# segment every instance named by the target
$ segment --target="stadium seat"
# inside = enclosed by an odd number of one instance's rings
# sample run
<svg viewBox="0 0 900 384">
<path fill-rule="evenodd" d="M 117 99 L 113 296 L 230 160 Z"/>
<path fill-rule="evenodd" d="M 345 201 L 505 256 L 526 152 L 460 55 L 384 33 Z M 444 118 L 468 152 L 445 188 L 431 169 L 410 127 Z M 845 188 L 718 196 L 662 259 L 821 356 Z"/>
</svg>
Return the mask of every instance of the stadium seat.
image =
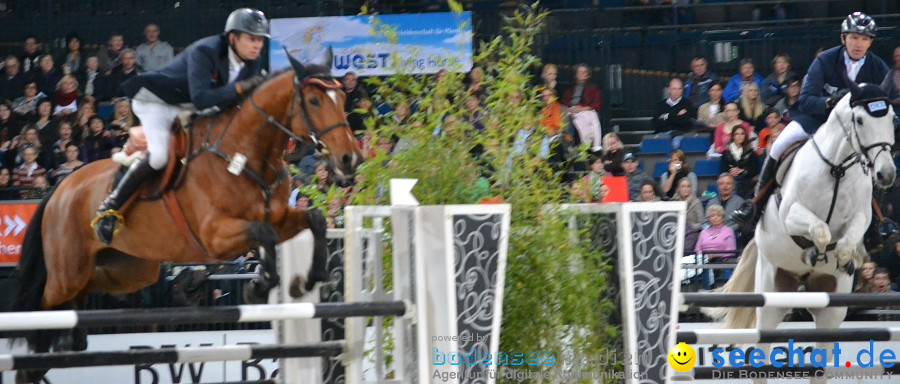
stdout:
<svg viewBox="0 0 900 384">
<path fill-rule="evenodd" d="M 699 136 L 691 137 L 685 136 L 682 140 L 680 149 L 685 153 L 705 153 L 709 150 L 711 143 L 709 136 Z"/>
<path fill-rule="evenodd" d="M 114 104 L 112 103 L 99 103 L 98 106 L 97 114 L 102 118 L 105 120 L 112 114 L 115 108 Z"/>
<path fill-rule="evenodd" d="M 642 155 L 651 154 L 662 154 L 667 156 L 670 154 L 671 146 L 671 138 L 646 138 L 641 141 L 640 146 L 640 152 Z"/>
<path fill-rule="evenodd" d="M 654 179 L 659 179 L 664 173 L 668 171 L 668 161 L 661 161 L 656 163 L 655 163 L 654 167 L 653 174 Z"/>
<path fill-rule="evenodd" d="M 716 159 L 717 160 L 709 160 L 697 161 L 694 166 L 694 172 L 698 177 L 711 176 L 718 176 L 721 172 L 721 167 L 720 160 Z"/>
</svg>

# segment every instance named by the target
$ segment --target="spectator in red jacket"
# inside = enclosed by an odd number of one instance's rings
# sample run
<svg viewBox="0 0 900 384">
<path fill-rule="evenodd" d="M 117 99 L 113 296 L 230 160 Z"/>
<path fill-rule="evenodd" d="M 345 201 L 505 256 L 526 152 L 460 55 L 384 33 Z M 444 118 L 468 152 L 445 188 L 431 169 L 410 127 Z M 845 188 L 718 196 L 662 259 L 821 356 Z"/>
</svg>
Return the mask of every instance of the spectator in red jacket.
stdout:
<svg viewBox="0 0 900 384">
<path fill-rule="evenodd" d="M 572 114 L 589 110 L 595 110 L 599 115 L 602 102 L 602 95 L 600 89 L 595 85 L 588 82 L 590 78 L 590 72 L 589 67 L 585 64 L 576 64 L 575 84 L 565 92 L 561 101 L 565 105 L 569 108 L 569 113 Z"/>
</svg>

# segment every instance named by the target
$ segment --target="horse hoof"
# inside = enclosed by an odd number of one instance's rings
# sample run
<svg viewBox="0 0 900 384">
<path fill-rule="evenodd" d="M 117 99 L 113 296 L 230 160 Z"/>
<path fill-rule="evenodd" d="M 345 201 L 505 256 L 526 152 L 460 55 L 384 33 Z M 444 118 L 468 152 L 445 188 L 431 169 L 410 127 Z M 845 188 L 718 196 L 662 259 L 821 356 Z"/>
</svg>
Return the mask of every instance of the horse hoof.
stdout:
<svg viewBox="0 0 900 384">
<path fill-rule="evenodd" d="M 812 267 L 815 267 L 818 261 L 818 252 L 814 249 L 810 249 L 807 253 L 806 257 Z"/>
<path fill-rule="evenodd" d="M 853 276 L 855 272 L 855 265 L 853 261 L 851 261 L 846 264 L 843 267 L 849 276 Z"/>
<path fill-rule="evenodd" d="M 289 294 L 292 298 L 296 299 L 300 298 L 308 292 L 305 288 L 305 282 L 303 278 L 299 276 L 295 276 L 291 281 L 289 288 Z"/>
<path fill-rule="evenodd" d="M 249 282 L 244 288 L 243 295 L 244 302 L 248 304 L 263 304 L 267 303 L 270 288 L 266 282 L 255 279 Z"/>
<path fill-rule="evenodd" d="M 39 384 L 43 382 L 44 378 L 45 372 L 18 370 L 15 377 L 15 384 Z"/>
</svg>

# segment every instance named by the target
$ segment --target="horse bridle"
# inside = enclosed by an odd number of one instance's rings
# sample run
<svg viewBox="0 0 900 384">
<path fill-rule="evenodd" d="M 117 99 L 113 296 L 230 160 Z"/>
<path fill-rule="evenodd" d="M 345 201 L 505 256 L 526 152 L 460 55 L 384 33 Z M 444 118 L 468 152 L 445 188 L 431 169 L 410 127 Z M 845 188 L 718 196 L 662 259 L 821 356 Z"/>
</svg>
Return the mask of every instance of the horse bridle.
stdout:
<svg viewBox="0 0 900 384">
<path fill-rule="evenodd" d="M 340 89 L 340 83 L 336 80 L 330 77 L 320 76 L 315 76 L 305 77 L 302 82 L 296 75 L 294 78 L 294 89 L 291 96 L 291 109 L 288 116 L 288 121 L 293 117 L 295 104 L 299 104 L 302 115 L 308 131 L 311 143 L 315 146 L 317 152 L 323 155 L 329 155 L 330 151 L 327 146 L 320 138 L 340 127 L 349 127 L 349 123 L 345 120 L 339 122 L 326 127 L 318 132 L 312 122 L 305 103 L 305 99 L 301 87 L 310 84 L 326 89 Z M 275 119 L 272 115 L 260 108 L 255 102 L 252 97 L 249 98 L 251 104 L 257 113 L 264 117 L 266 122 L 274 126 L 286 134 L 292 139 L 298 142 L 306 142 L 306 140 L 292 132 L 291 129 Z M 297 99 L 298 103 L 293 102 Z"/>
<path fill-rule="evenodd" d="M 319 76 L 313 76 L 305 77 L 302 82 L 294 75 L 294 88 L 291 95 L 290 109 L 287 120 L 291 120 L 295 113 L 295 105 L 298 104 L 309 133 L 310 140 L 315 146 L 318 153 L 328 156 L 330 152 L 321 138 L 339 127 L 349 126 L 348 122 L 344 120 L 326 127 L 318 132 L 310 119 L 302 91 L 301 86 L 311 84 L 327 89 L 339 89 L 340 85 L 334 78 Z M 236 174 L 242 173 L 248 176 L 262 191 L 265 201 L 265 207 L 264 222 L 268 222 L 271 216 L 271 197 L 279 184 L 289 176 L 287 171 L 283 167 L 273 183 L 269 184 L 264 181 L 260 174 L 245 167 L 246 158 L 239 162 L 238 155 L 229 156 L 220 150 L 219 146 L 224 131 L 215 144 L 210 145 L 207 137 L 207 142 L 201 145 L 201 150 L 211 153 L 229 163 L 229 172 Z M 248 98 L 253 109 L 264 118 L 265 124 L 262 126 L 273 125 L 292 139 L 298 142 L 305 142 L 306 140 L 292 132 L 290 128 L 281 123 L 270 114 L 258 106 L 253 98 L 254 92 Z M 234 167 L 234 172 L 231 168 L 235 164 L 239 164 Z"/>
<path fill-rule="evenodd" d="M 884 151 L 890 152 L 892 144 L 885 142 L 879 142 L 866 146 L 863 145 L 858 133 L 856 112 L 851 109 L 851 119 L 853 135 L 855 136 L 857 144 L 855 147 L 849 132 L 842 125 L 842 131 L 849 144 L 854 153 L 849 154 L 840 164 L 834 164 L 823 155 L 815 139 L 815 133 L 811 138 L 812 144 L 817 154 L 821 160 L 831 167 L 830 172 L 832 176 L 836 178 L 832 199 L 827 217 L 825 221 L 829 225 L 833 214 L 839 187 L 841 179 L 845 176 L 847 170 L 857 163 L 860 164 L 863 173 L 868 176 L 871 169 L 874 173 L 874 163 L 873 159 L 878 157 Z M 880 101 L 889 102 L 886 98 L 871 99 L 859 100 L 852 103 L 851 108 L 864 104 L 868 107 L 869 103 Z M 882 149 L 872 157 L 869 157 L 869 151 L 875 148 Z"/>
</svg>

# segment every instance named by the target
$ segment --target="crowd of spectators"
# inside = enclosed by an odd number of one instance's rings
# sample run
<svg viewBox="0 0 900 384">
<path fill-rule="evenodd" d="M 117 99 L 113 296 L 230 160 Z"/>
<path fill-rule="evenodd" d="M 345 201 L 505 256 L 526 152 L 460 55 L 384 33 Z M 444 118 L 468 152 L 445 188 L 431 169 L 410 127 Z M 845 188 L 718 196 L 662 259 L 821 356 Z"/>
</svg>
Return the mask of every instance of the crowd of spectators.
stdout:
<svg viewBox="0 0 900 384">
<path fill-rule="evenodd" d="M 110 37 L 107 45 L 96 52 L 84 51 L 79 34 L 71 33 L 65 37 L 65 47 L 62 52 L 50 52 L 42 50 L 42 44 L 34 37 L 25 38 L 20 54 L 11 54 L 5 57 L 0 68 L 0 199 L 39 199 L 48 189 L 85 164 L 108 157 L 121 149 L 128 137 L 128 129 L 141 124 L 131 110 L 130 101 L 122 97 L 121 83 L 141 72 L 159 68 L 175 56 L 172 46 L 159 39 L 160 30 L 156 24 L 148 24 L 144 30 L 145 41 L 132 50 L 118 33 Z"/>
</svg>

